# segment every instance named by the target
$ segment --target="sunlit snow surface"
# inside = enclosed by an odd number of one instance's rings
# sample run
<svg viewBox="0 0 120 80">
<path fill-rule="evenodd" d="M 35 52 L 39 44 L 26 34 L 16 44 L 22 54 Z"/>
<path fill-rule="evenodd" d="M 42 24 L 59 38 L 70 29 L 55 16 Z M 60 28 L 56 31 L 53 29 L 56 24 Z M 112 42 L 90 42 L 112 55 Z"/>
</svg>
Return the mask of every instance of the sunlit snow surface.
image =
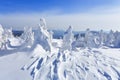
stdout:
<svg viewBox="0 0 120 80">
<path fill-rule="evenodd" d="M 61 52 L 59 49 L 59 48 L 61 45 L 61 41 L 56 39 L 53 40 L 54 45 L 52 48 L 51 52 L 47 51 L 47 52 L 38 44 L 34 49 L 30 50 L 31 49 L 22 50 L 21 48 L 17 50 L 12 50 L 0 51 L 1 54 L 0 59 L 0 80 L 120 80 L 120 49 L 109 48 L 103 47 L 104 48 L 99 48 L 87 49 L 89 48 L 83 49 L 77 49 L 76 51 L 72 51 L 71 53 L 68 51 Z M 2 54 L 5 53 L 4 55 Z"/>
</svg>

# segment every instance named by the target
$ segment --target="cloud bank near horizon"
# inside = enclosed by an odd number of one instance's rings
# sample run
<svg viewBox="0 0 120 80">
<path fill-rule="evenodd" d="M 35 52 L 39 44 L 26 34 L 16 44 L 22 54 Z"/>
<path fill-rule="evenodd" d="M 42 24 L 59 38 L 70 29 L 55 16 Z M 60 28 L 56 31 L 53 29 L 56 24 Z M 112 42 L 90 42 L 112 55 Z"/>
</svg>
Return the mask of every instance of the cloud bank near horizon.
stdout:
<svg viewBox="0 0 120 80">
<path fill-rule="evenodd" d="M 102 5 L 100 6 L 94 7 L 84 12 L 70 13 L 63 13 L 61 9 L 57 9 L 57 8 L 51 10 L 47 10 L 42 12 L 20 12 L 5 14 L 0 14 L 0 25 L 1 23 L 4 27 L 8 28 L 12 27 L 17 30 L 20 29 L 20 30 L 24 28 L 23 27 L 27 26 L 35 28 L 39 24 L 39 20 L 42 16 L 43 17 L 46 19 L 47 25 L 49 29 L 63 29 L 61 30 L 67 29 L 70 24 L 73 28 L 73 29 L 77 31 L 84 30 L 87 28 L 90 28 L 92 30 L 98 30 L 102 29 L 105 30 L 109 30 L 111 29 L 120 31 L 120 6 L 118 5 L 113 6 L 109 5 Z"/>
</svg>

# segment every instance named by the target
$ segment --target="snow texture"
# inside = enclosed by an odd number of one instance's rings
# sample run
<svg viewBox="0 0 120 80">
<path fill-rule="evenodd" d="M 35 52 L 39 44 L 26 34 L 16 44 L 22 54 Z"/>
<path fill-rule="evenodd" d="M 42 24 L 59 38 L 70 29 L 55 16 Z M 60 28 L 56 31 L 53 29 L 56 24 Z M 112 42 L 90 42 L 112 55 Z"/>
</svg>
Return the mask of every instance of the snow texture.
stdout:
<svg viewBox="0 0 120 80">
<path fill-rule="evenodd" d="M 107 33 L 102 30 L 98 32 L 93 32 L 88 29 L 83 33 L 79 33 L 77 38 L 75 39 L 72 31 L 72 27 L 70 26 L 66 31 L 63 36 L 63 39 L 53 39 L 53 33 L 52 31 L 48 31 L 45 20 L 43 17 L 41 20 L 40 18 L 40 23 L 38 27 L 37 25 L 37 30 L 35 31 L 32 30 L 32 27 L 28 28 L 28 27 L 24 28 L 24 33 L 19 37 L 14 37 L 12 34 L 12 29 L 4 29 L 1 24 L 0 27 L 0 80 L 120 80 L 120 32 L 116 31 L 116 32 L 111 31 Z"/>
</svg>

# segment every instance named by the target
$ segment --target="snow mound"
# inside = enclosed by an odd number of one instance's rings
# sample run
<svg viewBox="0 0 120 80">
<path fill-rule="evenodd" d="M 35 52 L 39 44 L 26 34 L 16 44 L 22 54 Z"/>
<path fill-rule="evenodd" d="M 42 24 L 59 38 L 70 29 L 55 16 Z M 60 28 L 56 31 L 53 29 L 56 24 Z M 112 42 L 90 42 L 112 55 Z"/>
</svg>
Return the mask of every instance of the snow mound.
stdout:
<svg viewBox="0 0 120 80">
<path fill-rule="evenodd" d="M 115 50 L 110 49 L 109 48 L 107 53 L 105 49 L 91 49 L 93 50 L 87 49 L 81 49 L 83 50 L 74 51 L 73 50 L 71 54 L 71 52 L 67 50 L 63 52 L 59 51 L 56 53 L 52 53 L 50 54 L 45 52 L 44 55 L 43 57 L 43 55 L 36 58 L 35 59 L 32 63 L 26 66 L 25 69 L 29 70 L 30 72 L 30 74 L 33 78 L 33 80 L 67 80 L 119 80 L 120 78 L 120 59 L 115 57 L 107 56 L 111 54 L 110 52 Z M 120 51 L 115 49 L 117 56 L 119 52 L 120 54 Z"/>
</svg>

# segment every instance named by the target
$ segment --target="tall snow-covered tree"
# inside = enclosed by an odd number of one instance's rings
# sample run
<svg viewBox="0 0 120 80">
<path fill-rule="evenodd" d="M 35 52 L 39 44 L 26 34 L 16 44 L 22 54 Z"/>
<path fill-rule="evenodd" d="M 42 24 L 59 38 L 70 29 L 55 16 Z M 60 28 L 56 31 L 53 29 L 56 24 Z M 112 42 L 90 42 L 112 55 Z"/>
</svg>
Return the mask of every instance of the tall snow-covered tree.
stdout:
<svg viewBox="0 0 120 80">
<path fill-rule="evenodd" d="M 120 48 L 120 32 L 116 31 L 114 34 L 115 38 L 114 45 L 116 48 Z"/>
<path fill-rule="evenodd" d="M 32 31 L 32 27 L 25 27 L 24 30 L 23 34 L 21 35 L 21 39 L 22 38 L 24 43 L 25 43 L 26 46 L 32 46 L 34 41 L 34 32 Z"/>
<path fill-rule="evenodd" d="M 8 38 L 13 38 L 12 28 L 8 29 L 5 29 L 4 31 L 5 33 Z"/>
<path fill-rule="evenodd" d="M 9 35 L 8 33 L 7 35 L 7 29 L 3 29 L 2 25 L 0 23 L 0 49 L 7 49 L 7 43 Z"/>
<path fill-rule="evenodd" d="M 0 37 L 1 37 L 4 31 L 4 30 L 1 24 L 0 25 Z"/>
<path fill-rule="evenodd" d="M 4 30 L 1 24 L 0 25 L 0 50 L 2 48 L 3 44 L 3 34 Z"/>
<path fill-rule="evenodd" d="M 63 42 L 62 47 L 62 51 L 68 50 L 71 51 L 72 47 L 73 38 L 72 27 L 70 25 L 69 27 L 66 31 L 63 36 Z"/>
<path fill-rule="evenodd" d="M 109 47 L 114 47 L 114 43 L 115 39 L 114 33 L 111 29 L 107 37 L 107 39 L 106 45 Z"/>
<path fill-rule="evenodd" d="M 93 34 L 90 30 L 89 27 L 87 30 L 86 28 L 85 37 L 85 41 L 86 47 L 90 48 L 95 47 L 94 39 L 94 35 Z"/>
<path fill-rule="evenodd" d="M 100 30 L 99 34 L 100 40 L 100 47 L 104 45 L 104 41 L 105 39 L 103 30 Z"/>
<path fill-rule="evenodd" d="M 46 20 L 44 18 L 40 18 L 40 22 L 39 26 L 44 27 L 42 28 L 47 29 L 46 24 Z"/>
<path fill-rule="evenodd" d="M 100 47 L 100 43 L 101 43 L 100 39 L 99 34 L 94 34 L 93 39 L 94 37 L 94 45 L 95 43 L 94 47 L 96 48 Z"/>
<path fill-rule="evenodd" d="M 36 42 L 35 40 L 36 45 L 38 42 L 41 46 L 42 45 L 43 48 L 47 51 L 51 51 L 51 45 L 52 47 L 51 42 L 51 35 L 53 35 L 49 33 L 47 29 L 45 19 L 40 19 L 40 23 L 38 27 L 37 26 L 37 30 L 35 34 L 35 38 Z"/>
</svg>

